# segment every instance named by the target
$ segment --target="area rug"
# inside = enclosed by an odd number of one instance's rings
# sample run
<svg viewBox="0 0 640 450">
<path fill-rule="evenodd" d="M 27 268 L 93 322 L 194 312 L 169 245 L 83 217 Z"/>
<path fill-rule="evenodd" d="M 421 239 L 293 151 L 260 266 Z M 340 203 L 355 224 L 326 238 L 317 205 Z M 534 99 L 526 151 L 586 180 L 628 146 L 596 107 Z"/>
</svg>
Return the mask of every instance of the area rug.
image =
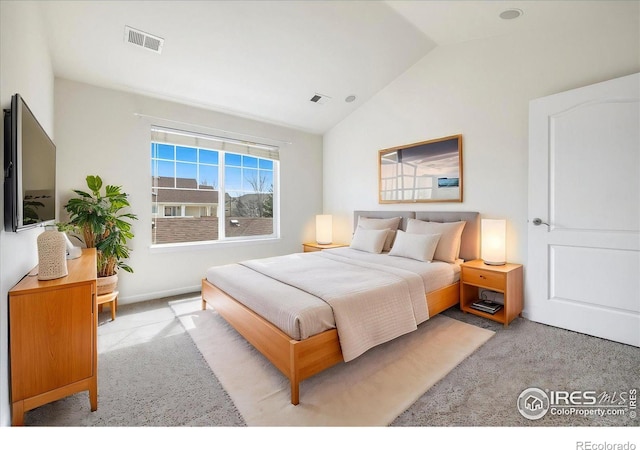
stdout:
<svg viewBox="0 0 640 450">
<path fill-rule="evenodd" d="M 202 311 L 199 298 L 170 302 L 172 308 L 249 426 L 386 426 L 409 407 L 425 392 L 494 335 L 492 331 L 461 322 L 442 315 L 433 317 L 419 326 L 418 330 L 370 350 L 353 361 L 339 364 L 302 382 L 300 386 L 300 404 L 295 406 L 290 403 L 290 391 L 288 379 L 248 343 L 212 309 Z"/>
</svg>

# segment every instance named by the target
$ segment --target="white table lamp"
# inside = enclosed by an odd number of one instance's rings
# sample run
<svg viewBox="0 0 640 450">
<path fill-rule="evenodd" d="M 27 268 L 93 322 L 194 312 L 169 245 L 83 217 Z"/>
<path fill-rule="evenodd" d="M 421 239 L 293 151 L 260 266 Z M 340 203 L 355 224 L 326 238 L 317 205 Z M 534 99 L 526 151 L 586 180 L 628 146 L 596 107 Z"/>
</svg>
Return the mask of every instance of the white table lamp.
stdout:
<svg viewBox="0 0 640 450">
<path fill-rule="evenodd" d="M 332 215 L 316 215 L 316 242 L 319 244 L 332 244 Z"/>
<path fill-rule="evenodd" d="M 481 242 L 482 246 L 481 257 L 486 265 L 504 265 L 506 262 L 506 220 L 498 219 L 481 219 Z"/>
</svg>

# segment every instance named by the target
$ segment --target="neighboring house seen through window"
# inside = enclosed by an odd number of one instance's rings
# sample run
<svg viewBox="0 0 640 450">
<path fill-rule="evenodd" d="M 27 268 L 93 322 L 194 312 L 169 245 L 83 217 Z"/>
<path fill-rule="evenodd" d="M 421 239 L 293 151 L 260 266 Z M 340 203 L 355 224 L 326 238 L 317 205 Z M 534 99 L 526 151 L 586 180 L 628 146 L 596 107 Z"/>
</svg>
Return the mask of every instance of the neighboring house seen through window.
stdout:
<svg viewBox="0 0 640 450">
<path fill-rule="evenodd" d="M 152 197 L 152 244 L 169 244 L 193 242 L 267 238 L 277 236 L 277 197 L 278 175 L 278 153 L 275 147 L 162 128 L 153 128 L 151 146 Z"/>
</svg>

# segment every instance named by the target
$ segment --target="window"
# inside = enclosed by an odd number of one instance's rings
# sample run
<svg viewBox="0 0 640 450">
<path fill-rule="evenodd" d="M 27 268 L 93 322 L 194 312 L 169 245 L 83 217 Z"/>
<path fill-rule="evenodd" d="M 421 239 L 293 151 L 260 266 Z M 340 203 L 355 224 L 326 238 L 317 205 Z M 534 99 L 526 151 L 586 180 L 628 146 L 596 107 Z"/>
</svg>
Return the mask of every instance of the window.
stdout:
<svg viewBox="0 0 640 450">
<path fill-rule="evenodd" d="M 267 238 L 277 236 L 277 219 L 278 152 L 276 147 L 164 128 L 154 127 L 152 131 L 151 149 L 152 199 L 152 244 L 161 244 Z"/>
</svg>

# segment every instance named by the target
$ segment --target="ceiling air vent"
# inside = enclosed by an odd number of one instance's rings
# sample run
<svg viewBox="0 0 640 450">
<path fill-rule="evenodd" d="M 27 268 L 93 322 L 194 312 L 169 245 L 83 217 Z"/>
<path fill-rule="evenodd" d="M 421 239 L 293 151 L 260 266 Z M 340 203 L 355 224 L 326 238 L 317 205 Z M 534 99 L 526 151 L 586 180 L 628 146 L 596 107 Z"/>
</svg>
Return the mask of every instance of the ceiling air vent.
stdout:
<svg viewBox="0 0 640 450">
<path fill-rule="evenodd" d="M 328 102 L 328 101 L 332 98 L 322 94 L 315 93 L 310 99 L 310 101 L 319 104 L 324 104 Z"/>
<path fill-rule="evenodd" d="M 125 42 L 138 46 L 157 53 L 161 53 L 164 41 L 164 39 L 139 30 L 132 28 L 128 26 L 125 26 L 125 37 L 124 35 Z"/>
</svg>

